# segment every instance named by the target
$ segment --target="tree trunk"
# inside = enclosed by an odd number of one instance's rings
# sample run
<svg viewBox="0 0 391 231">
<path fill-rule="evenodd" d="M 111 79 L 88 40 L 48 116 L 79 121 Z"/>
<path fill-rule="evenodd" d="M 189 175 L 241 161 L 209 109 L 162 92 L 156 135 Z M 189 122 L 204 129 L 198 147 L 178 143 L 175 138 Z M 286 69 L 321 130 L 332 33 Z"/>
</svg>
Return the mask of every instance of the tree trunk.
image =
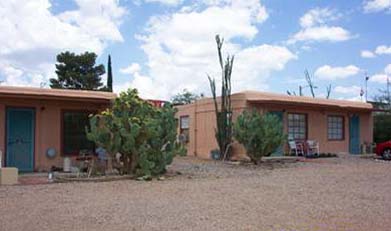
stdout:
<svg viewBox="0 0 391 231">
<path fill-rule="evenodd" d="M 138 162 L 137 159 L 138 161 L 138 154 L 134 153 L 131 155 L 130 170 L 132 173 L 136 173 L 135 172 Z"/>
<path fill-rule="evenodd" d="M 107 164 L 106 168 L 107 166 L 106 173 L 108 174 L 112 174 L 113 172 L 113 160 L 112 155 L 108 155 L 107 162 Z"/>
</svg>

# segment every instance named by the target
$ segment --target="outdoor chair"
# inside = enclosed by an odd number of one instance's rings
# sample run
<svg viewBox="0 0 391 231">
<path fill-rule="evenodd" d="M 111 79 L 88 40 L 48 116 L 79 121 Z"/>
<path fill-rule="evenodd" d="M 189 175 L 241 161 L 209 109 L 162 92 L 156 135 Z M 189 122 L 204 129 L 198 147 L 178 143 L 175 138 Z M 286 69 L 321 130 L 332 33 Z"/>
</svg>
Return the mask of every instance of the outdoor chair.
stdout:
<svg viewBox="0 0 391 231">
<path fill-rule="evenodd" d="M 319 143 L 317 141 L 313 140 L 308 140 L 306 141 L 307 143 L 307 155 L 319 155 Z"/>
<path fill-rule="evenodd" d="M 303 155 L 304 155 L 304 150 L 302 144 L 298 143 L 295 142 L 297 141 L 288 141 L 289 147 L 289 154 L 290 156 L 293 152 L 296 156 Z"/>
</svg>

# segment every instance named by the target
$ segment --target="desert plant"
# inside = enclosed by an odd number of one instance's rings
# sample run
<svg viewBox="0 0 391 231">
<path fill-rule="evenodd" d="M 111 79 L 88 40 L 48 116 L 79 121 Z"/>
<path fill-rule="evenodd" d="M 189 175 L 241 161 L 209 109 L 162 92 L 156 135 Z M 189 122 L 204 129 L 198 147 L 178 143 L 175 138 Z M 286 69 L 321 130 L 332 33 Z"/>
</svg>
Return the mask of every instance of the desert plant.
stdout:
<svg viewBox="0 0 391 231">
<path fill-rule="evenodd" d="M 374 115 L 374 131 L 373 129 L 374 142 L 379 143 L 387 141 L 391 139 L 391 128 L 390 130 L 391 124 L 391 114 L 387 113 L 381 113 L 383 114 L 378 114 Z"/>
<path fill-rule="evenodd" d="M 220 101 L 220 107 L 219 109 L 216 91 L 216 86 L 215 79 L 212 79 L 208 74 L 208 77 L 214 102 L 215 109 L 216 121 L 215 135 L 218 145 L 220 153 L 220 158 L 230 158 L 229 153 L 229 148 L 232 142 L 232 117 L 231 94 L 231 77 L 234 59 L 234 56 L 227 56 L 225 62 L 223 61 L 222 52 L 222 47 L 225 39 L 220 39 L 219 35 L 216 35 L 216 40 L 218 53 L 218 57 L 222 74 L 222 86 Z"/>
<path fill-rule="evenodd" d="M 90 129 L 87 129 L 87 137 L 98 145 L 106 149 L 112 159 L 117 152 L 123 154 L 123 173 L 136 174 L 140 176 L 150 176 L 164 173 L 166 166 L 172 162 L 173 158 L 179 151 L 179 147 L 176 143 L 176 128 L 174 115 L 176 110 L 168 104 L 161 108 L 155 108 L 147 102 L 139 98 L 136 90 L 129 90 L 120 94 L 113 104 L 112 108 L 106 110 L 99 114 L 95 115 L 90 118 Z"/>
<path fill-rule="evenodd" d="M 238 117 L 234 125 L 234 135 L 235 139 L 245 147 L 247 156 L 256 164 L 258 164 L 263 156 L 268 156 L 280 146 L 286 139 L 286 135 L 283 134 L 282 124 L 279 119 L 275 116 L 270 114 L 261 114 L 255 110 L 251 111 L 252 112 L 245 111 Z"/>
</svg>

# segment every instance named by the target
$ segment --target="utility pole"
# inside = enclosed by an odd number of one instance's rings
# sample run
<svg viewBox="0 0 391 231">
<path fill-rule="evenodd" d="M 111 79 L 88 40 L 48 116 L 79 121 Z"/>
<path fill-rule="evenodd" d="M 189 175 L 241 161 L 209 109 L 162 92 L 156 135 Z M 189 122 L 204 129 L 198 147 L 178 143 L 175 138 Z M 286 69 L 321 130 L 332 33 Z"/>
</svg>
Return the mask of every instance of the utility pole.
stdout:
<svg viewBox="0 0 391 231">
<path fill-rule="evenodd" d="M 368 102 L 368 83 L 369 77 L 366 71 L 365 74 L 365 102 Z"/>
</svg>

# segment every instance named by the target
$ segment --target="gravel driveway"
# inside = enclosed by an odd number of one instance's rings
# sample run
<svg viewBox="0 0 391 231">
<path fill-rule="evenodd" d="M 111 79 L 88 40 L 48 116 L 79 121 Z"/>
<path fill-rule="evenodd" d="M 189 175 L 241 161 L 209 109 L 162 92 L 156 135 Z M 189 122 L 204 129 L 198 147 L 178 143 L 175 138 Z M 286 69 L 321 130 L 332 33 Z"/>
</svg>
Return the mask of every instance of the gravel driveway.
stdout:
<svg viewBox="0 0 391 231">
<path fill-rule="evenodd" d="M 233 165 L 210 161 L 204 161 L 188 158 L 178 158 L 170 168 L 171 172 L 181 171 L 181 175 L 167 178 L 163 181 L 144 182 L 129 180 L 99 183 L 72 183 L 0 187 L 0 230 L 187 230 L 347 230 L 391 230 L 391 163 L 358 158 L 346 157 L 344 158 L 316 159 L 306 163 L 274 164 L 251 166 Z"/>
</svg>

